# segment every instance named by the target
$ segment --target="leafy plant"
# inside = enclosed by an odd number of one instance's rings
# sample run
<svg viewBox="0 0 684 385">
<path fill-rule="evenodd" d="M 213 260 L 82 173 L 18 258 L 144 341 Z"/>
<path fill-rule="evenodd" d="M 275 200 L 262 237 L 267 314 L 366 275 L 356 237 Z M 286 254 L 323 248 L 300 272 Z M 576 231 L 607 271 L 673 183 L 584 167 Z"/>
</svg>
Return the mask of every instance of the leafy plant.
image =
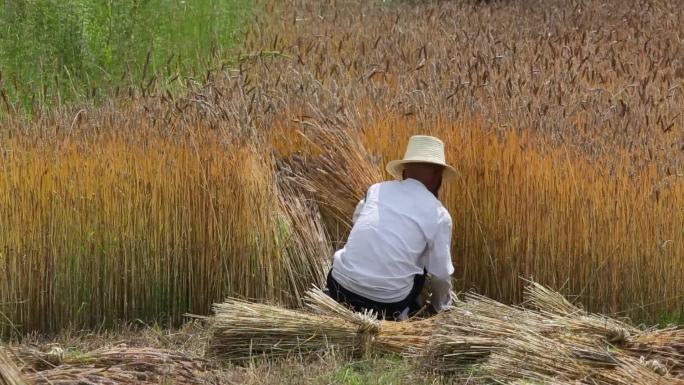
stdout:
<svg viewBox="0 0 684 385">
<path fill-rule="evenodd" d="M 0 86 L 7 94 L 10 102 L 20 102 L 29 113 L 37 103 L 58 104 L 98 99 L 108 95 L 118 87 L 136 86 L 144 89 L 154 82 L 170 87 L 170 79 L 180 76 L 203 76 L 207 69 L 231 58 L 230 50 L 238 40 L 254 9 L 252 0 L 218 0 L 196 1 L 170 0 L 129 0 L 125 1 L 65 0 L 61 1 L 45 0 L 9 0 L 0 4 L 0 66 L 3 76 Z"/>
</svg>

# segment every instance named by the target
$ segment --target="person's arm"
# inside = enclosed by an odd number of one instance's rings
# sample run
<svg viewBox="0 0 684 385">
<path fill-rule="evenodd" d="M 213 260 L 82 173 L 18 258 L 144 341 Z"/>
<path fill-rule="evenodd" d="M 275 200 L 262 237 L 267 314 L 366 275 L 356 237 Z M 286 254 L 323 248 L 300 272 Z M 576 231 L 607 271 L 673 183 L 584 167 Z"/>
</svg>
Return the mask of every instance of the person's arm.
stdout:
<svg viewBox="0 0 684 385">
<path fill-rule="evenodd" d="M 364 204 L 365 204 L 365 199 L 363 199 L 359 201 L 356 207 L 352 217 L 352 224 L 355 224 L 360 214 Z"/>
<path fill-rule="evenodd" d="M 430 244 L 426 269 L 430 276 L 430 282 L 431 296 L 430 301 L 432 306 L 436 311 L 440 311 L 451 304 L 451 292 L 452 288 L 451 279 L 454 269 L 451 258 L 451 247 L 452 221 L 448 212 L 444 209 L 440 214 L 438 221 L 438 227 L 435 236 Z"/>
<path fill-rule="evenodd" d="M 357 205 L 353 214 L 352 219 L 352 224 L 355 224 L 361 212 L 366 201 L 366 199 L 370 191 L 375 185 L 371 185 L 368 189 L 363 199 L 360 200 Z"/>
<path fill-rule="evenodd" d="M 434 309 L 434 310 L 438 312 L 451 305 L 452 301 L 451 296 L 452 287 L 451 280 L 451 276 L 445 279 L 439 278 L 435 276 L 430 276 L 430 282 L 431 294 L 430 303 Z"/>
</svg>

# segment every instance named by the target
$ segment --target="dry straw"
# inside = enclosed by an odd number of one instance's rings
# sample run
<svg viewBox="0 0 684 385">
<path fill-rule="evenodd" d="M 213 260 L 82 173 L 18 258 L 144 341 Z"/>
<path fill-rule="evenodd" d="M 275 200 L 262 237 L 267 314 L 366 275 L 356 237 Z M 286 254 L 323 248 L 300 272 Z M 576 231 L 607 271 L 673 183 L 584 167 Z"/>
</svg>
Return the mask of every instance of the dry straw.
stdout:
<svg viewBox="0 0 684 385">
<path fill-rule="evenodd" d="M 305 308 L 296 310 L 265 304 L 231 299 L 214 307 L 216 314 L 209 319 L 207 355 L 240 364 L 259 358 L 270 360 L 315 354 L 331 349 L 365 356 L 372 351 L 397 353 L 416 360 L 425 367 L 447 373 L 455 379 L 500 383 L 596 384 L 605 385 L 648 384 L 682 384 L 684 334 L 679 329 L 641 330 L 623 321 L 587 312 L 569 302 L 560 294 L 532 282 L 525 288 L 527 308 L 506 305 L 482 296 L 470 294 L 462 301 L 456 301 L 452 309 L 433 318 L 400 322 L 378 321 L 372 313 L 355 313 L 317 289 L 307 291 Z M 62 381 L 87 381 L 91 383 L 157 383 L 171 378 L 176 383 L 201 383 L 206 366 L 206 361 L 180 353 L 152 348 L 130 348 L 123 346 L 76 354 L 56 347 L 46 353 L 22 347 L 11 348 L 11 358 L 22 363 L 23 379 L 31 383 L 54 383 Z M 0 352 L 0 378 L 13 385 L 20 381 L 15 364 Z"/>
<path fill-rule="evenodd" d="M 284 149 L 277 150 L 290 171 L 292 181 L 305 190 L 310 192 L 319 205 L 323 221 L 336 246 L 339 246 L 345 241 L 346 235 L 351 226 L 350 219 L 359 200 L 363 198 L 369 186 L 382 180 L 381 166 L 368 153 L 359 137 L 339 126 L 310 123 L 299 127 L 280 127 L 280 135 L 291 135 L 300 137 L 301 142 L 297 145 Z M 278 149 L 277 138 L 274 146 Z"/>
<path fill-rule="evenodd" d="M 459 302 L 440 325 L 422 353 L 422 358 L 426 366 L 454 373 L 458 377 L 478 377 L 499 382 L 528 381 L 548 383 L 636 384 L 680 383 L 682 356 L 676 353 L 682 342 L 681 336 L 671 335 L 667 341 L 653 338 L 653 331 L 643 331 L 619 320 L 589 313 L 573 305 L 559 294 L 537 284 L 533 283 L 526 287 L 526 303 L 532 308 L 523 308 L 508 306 L 477 295 L 467 295 L 465 302 Z M 649 344 L 648 340 L 660 343 Z M 672 330 L 662 330 L 666 334 Z"/>
<path fill-rule="evenodd" d="M 76 383 L 99 384 L 156 384 L 170 382 L 177 384 L 198 384 L 203 383 L 202 373 L 206 370 L 204 361 L 181 353 L 162 349 L 124 347 L 104 348 L 85 353 L 74 353 L 56 347 L 47 353 L 24 347 L 14 347 L 12 351 L 13 356 L 23 364 L 24 380 L 30 384 L 57 384 Z M 6 385 L 23 384 L 10 382 Z"/>
<path fill-rule="evenodd" d="M 299 310 L 287 309 L 278 306 L 249 302 L 233 299 L 214 305 L 215 315 L 210 318 L 210 338 L 207 354 L 234 362 L 243 362 L 260 357 L 271 359 L 321 352 L 331 348 L 360 355 L 364 355 L 374 350 L 383 352 L 404 353 L 422 347 L 431 332 L 437 319 L 402 322 L 378 321 L 373 313 L 357 313 L 338 303 L 318 289 L 308 290 L 306 298 L 307 308 Z"/>
<path fill-rule="evenodd" d="M 258 357 L 272 359 L 317 353 L 333 348 L 349 353 L 365 354 L 374 351 L 398 353 L 414 359 L 427 368 L 446 373 L 455 378 L 503 383 L 531 381 L 535 383 L 570 384 L 585 383 L 607 385 L 682 383 L 682 334 L 672 329 L 644 331 L 619 320 L 587 312 L 569 302 L 560 294 L 535 283 L 531 283 L 525 288 L 527 308 L 506 305 L 480 295 L 468 294 L 464 301 L 457 301 L 450 310 L 430 319 L 401 322 L 379 321 L 371 314 L 356 313 L 341 305 L 319 290 L 310 290 L 307 294 L 307 309 L 291 310 L 275 306 L 234 300 L 215 305 L 215 315 L 211 319 L 211 334 L 208 346 L 211 355 L 234 362 L 244 362 Z"/>
<path fill-rule="evenodd" d="M 9 358 L 4 349 L 0 348 L 0 385 L 22 385 L 26 384 L 14 362 Z"/>
</svg>

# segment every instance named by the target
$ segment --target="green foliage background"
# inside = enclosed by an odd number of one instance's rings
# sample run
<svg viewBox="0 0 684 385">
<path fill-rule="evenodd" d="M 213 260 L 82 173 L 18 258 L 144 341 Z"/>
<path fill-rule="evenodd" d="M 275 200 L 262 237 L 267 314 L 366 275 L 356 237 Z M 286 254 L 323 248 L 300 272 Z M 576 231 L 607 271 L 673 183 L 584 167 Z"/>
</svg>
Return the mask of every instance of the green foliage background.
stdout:
<svg viewBox="0 0 684 385">
<path fill-rule="evenodd" d="M 226 57 L 228 49 L 236 42 L 254 7 L 252 0 L 0 0 L 0 90 L 10 102 L 23 104 L 26 108 L 36 102 L 44 102 L 50 105 L 103 96 L 115 86 L 141 83 L 145 72 L 148 79 L 155 73 L 160 81 L 170 81 L 176 74 L 189 75 L 202 72 L 214 59 Z M 149 53 L 149 62 L 144 72 Z"/>
</svg>

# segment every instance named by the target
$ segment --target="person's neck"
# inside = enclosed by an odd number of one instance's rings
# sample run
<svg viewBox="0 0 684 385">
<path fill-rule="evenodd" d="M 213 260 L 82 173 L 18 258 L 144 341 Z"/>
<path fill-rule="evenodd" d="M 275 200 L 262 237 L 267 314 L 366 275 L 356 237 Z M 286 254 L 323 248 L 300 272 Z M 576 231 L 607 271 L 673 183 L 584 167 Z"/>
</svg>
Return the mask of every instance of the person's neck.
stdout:
<svg viewBox="0 0 684 385">
<path fill-rule="evenodd" d="M 409 176 L 407 177 L 405 177 L 404 180 L 408 180 L 419 183 L 420 184 L 424 187 L 429 190 L 428 186 L 421 180 L 417 178 Z"/>
<path fill-rule="evenodd" d="M 416 182 L 423 186 L 423 187 L 431 193 L 437 198 L 438 198 L 438 192 L 432 191 L 428 185 L 423 181 L 419 179 L 414 177 L 408 176 L 409 177 L 405 177 L 404 180 L 411 180 Z"/>
</svg>

